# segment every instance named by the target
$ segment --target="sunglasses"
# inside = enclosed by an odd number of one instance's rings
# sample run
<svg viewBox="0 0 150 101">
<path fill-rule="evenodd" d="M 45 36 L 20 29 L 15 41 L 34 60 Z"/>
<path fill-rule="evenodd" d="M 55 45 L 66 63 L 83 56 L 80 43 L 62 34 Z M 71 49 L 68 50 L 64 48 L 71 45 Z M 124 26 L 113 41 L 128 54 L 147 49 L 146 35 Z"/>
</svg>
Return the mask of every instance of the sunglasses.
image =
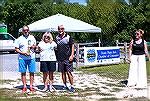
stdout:
<svg viewBox="0 0 150 101">
<path fill-rule="evenodd" d="M 50 39 L 50 36 L 44 36 L 44 38 L 46 38 Z"/>
<path fill-rule="evenodd" d="M 136 35 L 140 35 L 140 32 L 136 32 Z"/>
<path fill-rule="evenodd" d="M 64 30 L 64 28 L 58 28 L 58 30 Z"/>
<path fill-rule="evenodd" d="M 28 29 L 23 29 L 23 32 L 28 32 L 30 30 Z"/>
</svg>

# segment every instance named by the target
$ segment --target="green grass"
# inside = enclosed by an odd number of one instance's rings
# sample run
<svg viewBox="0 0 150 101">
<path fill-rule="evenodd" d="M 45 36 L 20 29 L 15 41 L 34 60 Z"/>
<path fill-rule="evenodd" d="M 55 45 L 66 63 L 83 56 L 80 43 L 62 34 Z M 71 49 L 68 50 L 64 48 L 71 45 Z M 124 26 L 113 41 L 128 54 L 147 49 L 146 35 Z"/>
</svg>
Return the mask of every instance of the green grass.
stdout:
<svg viewBox="0 0 150 101">
<path fill-rule="evenodd" d="M 46 98 L 48 99 L 44 98 L 27 98 L 23 99 L 13 98 L 4 97 L 0 97 L 0 101 L 90 101 L 85 99 L 80 100 L 76 100 L 69 98 L 65 97 L 61 97 L 49 98 L 50 99 Z M 96 101 L 120 101 L 124 99 L 110 98 L 104 98 Z M 130 99 L 125 100 L 128 101 L 150 101 L 150 100 L 149 100 L 145 98 L 144 99 L 142 98 L 132 98 Z"/>
<path fill-rule="evenodd" d="M 26 98 L 22 99 L 9 97 L 0 97 L 0 101 L 80 101 L 78 100 L 74 100 L 68 97 L 63 97 L 65 96 L 61 97 L 57 97 L 45 98 L 37 98 L 39 97 L 35 98 Z"/>
<path fill-rule="evenodd" d="M 86 73 L 91 73 L 95 74 L 95 73 L 99 75 L 99 76 L 112 78 L 115 79 L 126 79 L 128 74 L 128 72 L 129 64 L 118 64 L 114 65 L 110 65 L 95 67 L 91 67 L 93 68 L 87 67 L 82 67 L 78 70 L 83 71 Z"/>
<path fill-rule="evenodd" d="M 106 77 L 107 77 L 120 80 L 123 79 L 127 79 L 128 76 L 129 64 L 117 64 L 113 65 L 108 65 L 95 67 L 90 68 L 92 67 L 82 67 L 77 70 L 82 71 L 85 73 L 94 73 L 95 75 L 95 73 L 99 75 L 99 76 Z M 148 60 L 147 62 L 147 72 L 149 78 L 150 76 L 150 63 Z"/>
<path fill-rule="evenodd" d="M 149 77 L 150 75 L 150 62 L 148 60 L 147 65 L 147 73 Z"/>
</svg>

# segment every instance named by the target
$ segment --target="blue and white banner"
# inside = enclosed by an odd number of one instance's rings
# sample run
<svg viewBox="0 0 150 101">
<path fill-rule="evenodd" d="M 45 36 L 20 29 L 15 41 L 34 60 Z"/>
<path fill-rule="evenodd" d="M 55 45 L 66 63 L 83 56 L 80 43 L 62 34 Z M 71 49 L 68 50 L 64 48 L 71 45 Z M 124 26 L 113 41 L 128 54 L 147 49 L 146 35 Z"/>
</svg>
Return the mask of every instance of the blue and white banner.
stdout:
<svg viewBox="0 0 150 101">
<path fill-rule="evenodd" d="M 84 65 L 90 65 L 105 64 L 111 64 L 120 63 L 120 48 L 118 47 L 84 47 Z"/>
</svg>

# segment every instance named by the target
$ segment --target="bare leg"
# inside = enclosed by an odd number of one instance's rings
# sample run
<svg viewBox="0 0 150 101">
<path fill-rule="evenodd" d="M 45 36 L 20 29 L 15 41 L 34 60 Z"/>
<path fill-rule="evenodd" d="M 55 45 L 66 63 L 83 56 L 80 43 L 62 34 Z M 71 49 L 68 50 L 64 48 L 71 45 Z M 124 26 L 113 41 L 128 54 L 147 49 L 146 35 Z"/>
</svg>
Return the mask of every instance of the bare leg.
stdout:
<svg viewBox="0 0 150 101">
<path fill-rule="evenodd" d="M 43 72 L 43 82 L 45 86 L 46 88 L 48 84 L 47 80 L 48 72 Z"/>
<path fill-rule="evenodd" d="M 73 85 L 73 77 L 71 72 L 67 72 L 68 78 L 71 85 Z"/>
<path fill-rule="evenodd" d="M 26 88 L 26 73 L 21 73 L 21 77 L 23 85 L 23 88 Z"/>
<path fill-rule="evenodd" d="M 30 73 L 30 88 L 32 88 L 34 80 L 34 73 Z"/>
<path fill-rule="evenodd" d="M 54 81 L 53 78 L 53 72 L 49 72 L 49 76 L 50 84 L 52 85 Z"/>
<path fill-rule="evenodd" d="M 75 92 L 75 90 L 73 86 L 73 76 L 71 72 L 67 72 L 68 78 L 71 85 L 71 86 L 69 90 L 71 92 Z"/>
<path fill-rule="evenodd" d="M 50 85 L 49 87 L 51 92 L 52 91 L 54 90 L 53 86 L 52 86 L 54 81 L 53 76 L 53 72 L 49 72 L 49 75 Z"/>
<path fill-rule="evenodd" d="M 66 76 L 66 72 L 62 72 L 62 79 L 64 84 L 66 85 L 66 78 L 67 80 Z"/>
</svg>

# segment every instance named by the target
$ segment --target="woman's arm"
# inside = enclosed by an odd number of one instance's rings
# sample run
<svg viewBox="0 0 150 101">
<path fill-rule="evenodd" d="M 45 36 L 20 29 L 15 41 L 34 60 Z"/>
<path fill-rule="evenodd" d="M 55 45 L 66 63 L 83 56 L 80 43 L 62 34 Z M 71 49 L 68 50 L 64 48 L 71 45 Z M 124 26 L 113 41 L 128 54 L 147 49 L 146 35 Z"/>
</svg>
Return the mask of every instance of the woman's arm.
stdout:
<svg viewBox="0 0 150 101">
<path fill-rule="evenodd" d="M 128 51 L 130 52 L 128 54 L 129 62 L 131 62 L 132 48 L 133 42 L 133 38 L 130 43 Z"/>
</svg>

